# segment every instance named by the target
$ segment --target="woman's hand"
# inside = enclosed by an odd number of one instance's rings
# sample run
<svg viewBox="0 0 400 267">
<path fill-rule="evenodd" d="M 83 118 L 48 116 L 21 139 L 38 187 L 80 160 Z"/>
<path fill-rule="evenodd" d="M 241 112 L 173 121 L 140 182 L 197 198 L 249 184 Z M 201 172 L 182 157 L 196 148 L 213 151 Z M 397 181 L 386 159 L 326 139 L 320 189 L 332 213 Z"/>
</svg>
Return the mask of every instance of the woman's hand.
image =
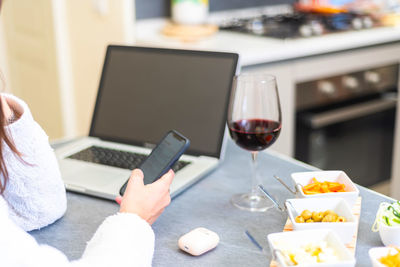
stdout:
<svg viewBox="0 0 400 267">
<path fill-rule="evenodd" d="M 174 177 L 174 172 L 171 170 L 164 175 L 159 179 L 151 184 L 144 185 L 143 178 L 144 180 L 143 172 L 139 169 L 133 170 L 123 197 L 117 197 L 116 200 L 120 205 L 120 212 L 135 213 L 145 220 L 151 225 L 161 214 L 165 208 L 171 201 L 169 190 L 170 185 Z"/>
</svg>

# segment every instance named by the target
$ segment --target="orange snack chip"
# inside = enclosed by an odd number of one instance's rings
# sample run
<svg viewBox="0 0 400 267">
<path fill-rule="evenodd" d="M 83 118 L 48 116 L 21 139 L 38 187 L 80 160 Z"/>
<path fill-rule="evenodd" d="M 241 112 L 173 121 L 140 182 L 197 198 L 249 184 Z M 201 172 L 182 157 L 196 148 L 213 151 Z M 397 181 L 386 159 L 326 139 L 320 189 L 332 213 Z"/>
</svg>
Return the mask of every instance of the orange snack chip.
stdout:
<svg viewBox="0 0 400 267">
<path fill-rule="evenodd" d="M 400 266 L 400 249 L 395 247 L 395 248 L 397 251 L 397 253 L 395 254 L 388 253 L 386 256 L 380 258 L 379 261 L 381 263 L 386 266 L 391 267 L 395 267 Z"/>
<path fill-rule="evenodd" d="M 323 193 L 341 192 L 345 192 L 345 185 L 337 182 L 328 182 L 330 181 L 319 182 L 314 176 L 311 183 L 303 187 L 303 193 L 307 195 Z"/>
</svg>

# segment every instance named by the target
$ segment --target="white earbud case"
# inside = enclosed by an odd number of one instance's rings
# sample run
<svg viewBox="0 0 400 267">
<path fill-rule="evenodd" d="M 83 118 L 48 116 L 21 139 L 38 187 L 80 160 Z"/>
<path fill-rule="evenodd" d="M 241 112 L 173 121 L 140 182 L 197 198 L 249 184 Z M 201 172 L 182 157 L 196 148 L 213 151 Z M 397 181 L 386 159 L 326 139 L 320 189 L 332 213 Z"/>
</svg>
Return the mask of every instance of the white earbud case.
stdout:
<svg viewBox="0 0 400 267">
<path fill-rule="evenodd" d="M 179 248 L 188 253 L 194 256 L 198 256 L 214 248 L 218 245 L 219 241 L 219 237 L 216 233 L 205 228 L 200 227 L 195 229 L 180 237 L 178 242 Z"/>
</svg>

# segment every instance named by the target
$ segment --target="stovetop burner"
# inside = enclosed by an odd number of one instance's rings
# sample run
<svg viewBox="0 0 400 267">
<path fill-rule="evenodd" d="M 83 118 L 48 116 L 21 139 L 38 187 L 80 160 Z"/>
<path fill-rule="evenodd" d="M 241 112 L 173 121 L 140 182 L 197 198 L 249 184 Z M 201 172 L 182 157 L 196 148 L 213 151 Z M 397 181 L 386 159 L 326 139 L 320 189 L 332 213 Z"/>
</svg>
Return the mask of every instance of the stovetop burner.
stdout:
<svg viewBox="0 0 400 267">
<path fill-rule="evenodd" d="M 357 30 L 369 28 L 376 26 L 376 24 L 370 16 L 351 13 L 325 14 L 308 13 L 300 12 L 295 12 L 295 13 L 272 16 L 260 15 L 262 16 L 239 19 L 231 19 L 233 20 L 223 22 L 220 26 L 220 30 L 226 30 L 247 33 L 255 35 L 271 37 L 283 39 L 316 36 L 334 32 L 342 31 Z"/>
</svg>

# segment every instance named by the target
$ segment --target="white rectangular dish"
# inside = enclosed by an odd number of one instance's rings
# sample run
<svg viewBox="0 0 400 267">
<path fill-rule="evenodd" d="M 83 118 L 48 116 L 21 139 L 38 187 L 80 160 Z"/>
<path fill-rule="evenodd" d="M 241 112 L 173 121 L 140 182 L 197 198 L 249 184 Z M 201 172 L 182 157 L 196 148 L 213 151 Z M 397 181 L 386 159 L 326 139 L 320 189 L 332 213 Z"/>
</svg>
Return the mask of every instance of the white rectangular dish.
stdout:
<svg viewBox="0 0 400 267">
<path fill-rule="evenodd" d="M 390 253 L 392 255 L 394 255 L 398 253 L 396 249 L 393 247 L 375 247 L 370 249 L 369 250 L 369 256 L 373 267 L 385 267 L 387 266 L 383 264 L 378 260 L 382 257 L 384 257 L 386 256 Z"/>
<path fill-rule="evenodd" d="M 274 256 L 275 259 L 281 267 L 291 266 L 287 260 L 292 259 L 296 260 L 298 267 L 326 267 L 330 266 L 343 267 L 351 267 L 355 265 L 355 259 L 341 241 L 334 231 L 327 229 L 320 229 L 316 230 L 309 230 L 288 232 L 274 233 L 267 236 L 271 252 Z M 331 258 L 331 260 L 326 262 L 310 263 L 310 258 L 304 255 L 303 251 L 305 247 L 310 248 L 321 247 L 321 251 L 316 257 L 327 259 Z M 338 259 L 332 260 L 332 254 Z M 283 256 L 285 255 L 291 255 L 289 256 Z M 285 257 L 290 257 L 285 259 Z"/>
<path fill-rule="evenodd" d="M 293 173 L 291 176 L 294 183 L 296 187 L 298 194 L 302 198 L 325 198 L 340 197 L 346 200 L 350 207 L 353 207 L 359 195 L 359 190 L 347 175 L 344 171 L 335 171 L 323 171 L 301 172 Z M 345 185 L 345 192 L 341 192 L 323 193 L 310 195 L 304 194 L 304 193 L 302 188 L 312 182 L 312 178 L 316 178 L 320 182 L 328 181 L 329 182 L 337 182 Z"/>
<path fill-rule="evenodd" d="M 347 202 L 342 198 L 306 198 L 302 199 L 288 199 L 285 203 L 289 217 L 292 222 L 294 230 L 328 229 L 333 230 L 345 244 L 351 242 L 353 237 L 356 233 L 358 227 L 358 221 L 352 213 L 351 209 Z M 312 212 L 323 212 L 330 210 L 334 212 L 339 216 L 343 216 L 346 220 L 345 222 L 316 222 L 306 223 L 296 222 L 295 218 L 301 214 L 305 210 Z"/>
</svg>

